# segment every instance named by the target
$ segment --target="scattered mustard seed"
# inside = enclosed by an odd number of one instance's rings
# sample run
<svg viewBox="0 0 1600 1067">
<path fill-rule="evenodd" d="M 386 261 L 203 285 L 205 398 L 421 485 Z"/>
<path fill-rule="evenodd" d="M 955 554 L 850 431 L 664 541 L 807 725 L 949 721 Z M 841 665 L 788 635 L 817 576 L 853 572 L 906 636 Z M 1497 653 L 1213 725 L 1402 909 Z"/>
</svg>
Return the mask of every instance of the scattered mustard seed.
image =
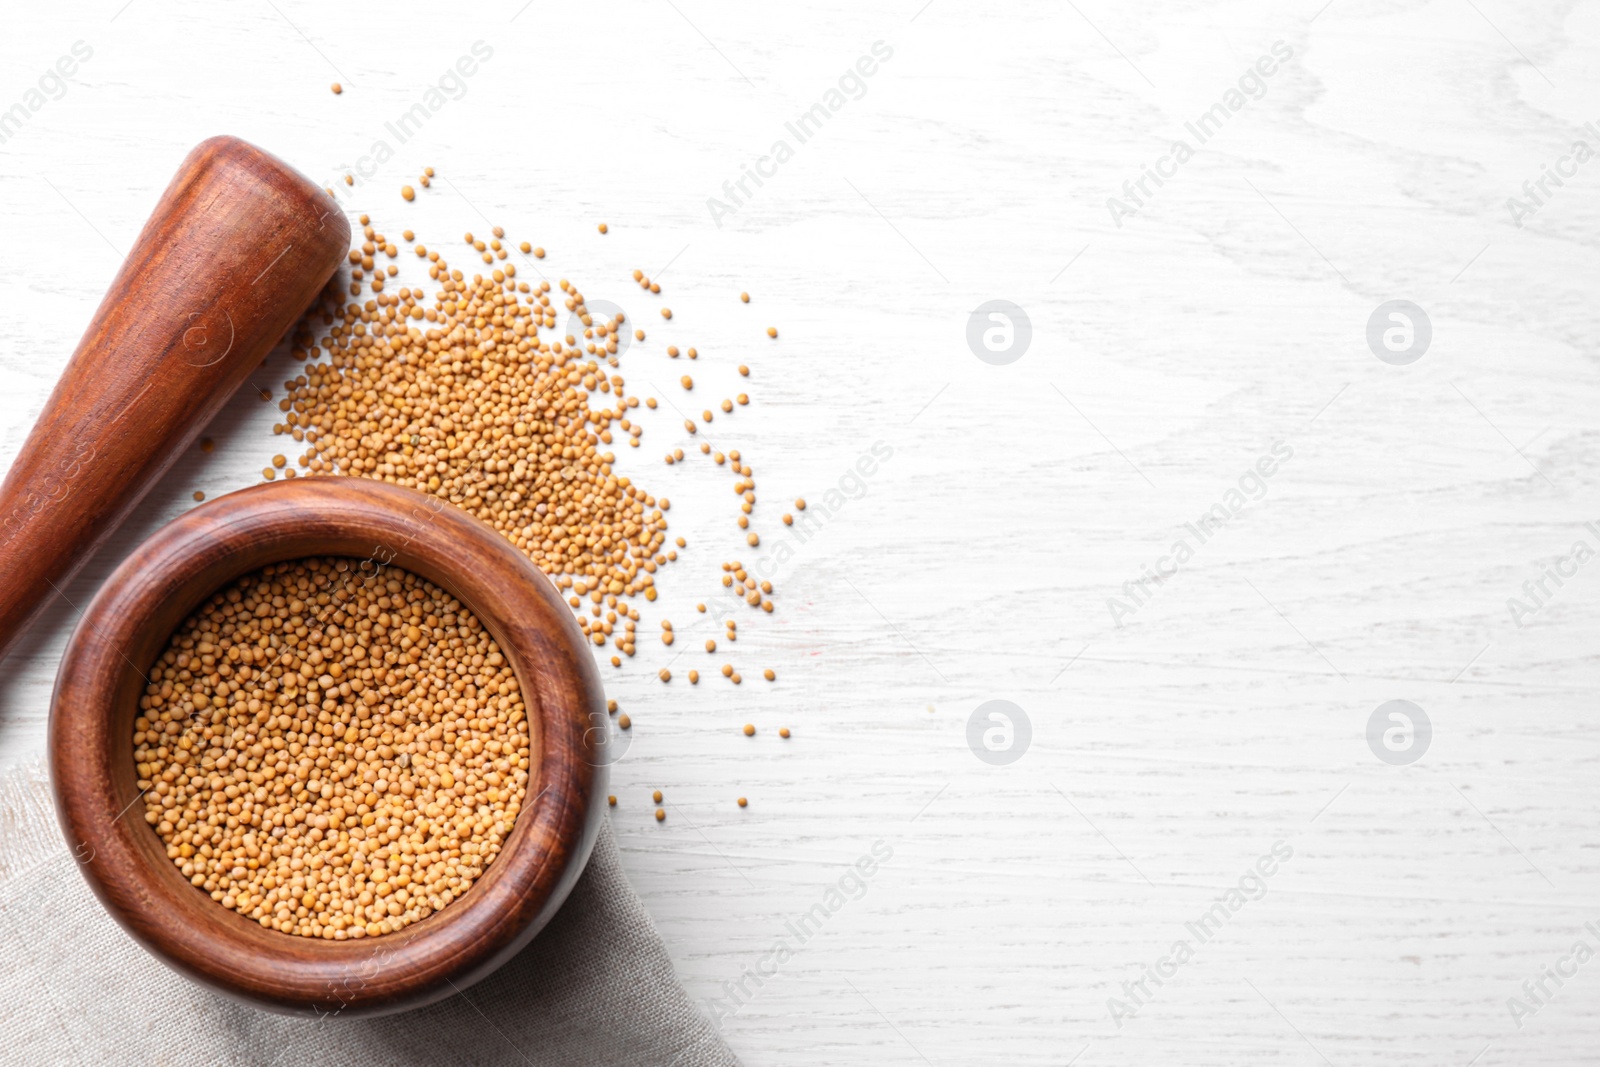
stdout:
<svg viewBox="0 0 1600 1067">
<path fill-rule="evenodd" d="M 415 191 L 413 187 L 409 185 L 403 185 L 400 191 L 403 199 L 407 201 L 413 201 L 415 198 Z"/>
<path fill-rule="evenodd" d="M 754 736 L 756 729 L 753 724 L 748 723 L 743 726 L 742 731 L 745 736 L 749 737 Z"/>
</svg>

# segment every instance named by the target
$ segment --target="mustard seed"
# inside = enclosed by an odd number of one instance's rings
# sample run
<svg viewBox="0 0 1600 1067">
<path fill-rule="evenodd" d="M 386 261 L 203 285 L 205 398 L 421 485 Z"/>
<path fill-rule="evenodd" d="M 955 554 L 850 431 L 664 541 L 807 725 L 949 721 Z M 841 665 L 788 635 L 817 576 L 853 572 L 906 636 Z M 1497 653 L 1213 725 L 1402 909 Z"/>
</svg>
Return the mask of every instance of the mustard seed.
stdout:
<svg viewBox="0 0 1600 1067">
<path fill-rule="evenodd" d="M 614 795 L 608 795 L 608 805 L 614 808 L 617 804 L 617 797 Z"/>
<path fill-rule="evenodd" d="M 334 95 L 338 95 L 342 94 L 343 90 L 342 84 L 338 82 L 334 82 L 331 86 L 331 91 Z"/>
<path fill-rule="evenodd" d="M 603 223 L 598 224 L 598 232 L 603 235 L 608 232 L 608 228 L 607 224 L 602 222 Z"/>
<path fill-rule="evenodd" d="M 740 808 L 745 808 L 748 804 L 747 798 L 740 796 L 742 797 L 737 798 L 737 803 Z"/>
<path fill-rule="evenodd" d="M 663 799 L 663 793 L 659 790 L 657 790 L 652 793 L 652 801 L 659 805 Z"/>
<path fill-rule="evenodd" d="M 618 725 L 620 729 L 627 730 L 631 728 L 631 718 L 625 713 L 618 716 Z"/>
<path fill-rule="evenodd" d="M 743 726 L 742 731 L 745 737 L 749 737 L 754 736 L 756 730 L 753 724 L 748 723 Z"/>
<path fill-rule="evenodd" d="M 767 327 L 767 335 L 771 338 L 775 338 L 779 335 L 776 327 Z"/>
<path fill-rule="evenodd" d="M 775 673 L 771 668 L 763 670 L 763 677 L 768 681 L 775 681 Z"/>
<path fill-rule="evenodd" d="M 415 198 L 415 191 L 413 187 L 409 185 L 403 185 L 400 191 L 403 199 L 407 201 L 413 201 Z"/>
<path fill-rule="evenodd" d="M 665 820 L 666 816 L 664 809 L 658 807 L 655 811 L 654 816 L 657 822 L 661 822 Z"/>
<path fill-rule="evenodd" d="M 527 713 L 512 668 L 477 618 L 445 592 L 413 574 L 389 569 L 381 580 L 352 582 L 353 560 L 314 558 L 267 566 L 216 592 L 178 628 L 152 667 L 133 730 L 136 783 L 145 793 L 145 817 L 184 876 L 218 902 L 267 928 L 301 936 L 335 940 L 388 934 L 429 916 L 458 898 L 496 857 L 524 801 L 530 765 Z M 453 676 L 465 681 L 472 698 L 444 681 Z"/>
<path fill-rule="evenodd" d="M 749 303 L 750 299 L 748 292 L 740 292 L 740 298 L 741 302 L 745 303 Z"/>
</svg>

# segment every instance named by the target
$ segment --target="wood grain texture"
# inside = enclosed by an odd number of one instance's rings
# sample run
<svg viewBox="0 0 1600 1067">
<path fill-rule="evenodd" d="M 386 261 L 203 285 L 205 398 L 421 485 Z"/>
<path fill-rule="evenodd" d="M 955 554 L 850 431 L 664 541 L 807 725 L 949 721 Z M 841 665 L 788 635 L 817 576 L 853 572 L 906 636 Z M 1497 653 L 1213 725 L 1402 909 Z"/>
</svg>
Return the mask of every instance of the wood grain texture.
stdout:
<svg viewBox="0 0 1600 1067">
<path fill-rule="evenodd" d="M 879 837 L 895 857 L 722 1026 L 750 1067 L 996 1063 L 1085 1067 L 1152 1064 L 1569 1067 L 1600 1046 L 1593 962 L 1519 1029 L 1506 1000 L 1567 952 L 1600 898 L 1599 570 L 1592 560 L 1520 628 L 1505 605 L 1600 516 L 1600 244 L 1594 160 L 1519 229 L 1505 203 L 1582 135 L 1600 97 L 1600 4 L 1233 0 L 751 5 L 715 0 L 460 8 L 451 25 L 402 0 L 385 15 L 291 0 L 222 17 L 200 0 L 116 2 L 87 16 L 24 6 L 0 42 L 15 89 L 80 35 L 97 49 L 78 81 L 0 152 L 0 230 L 21 254 L 0 259 L 0 423 L 25 428 L 56 374 L 119 261 L 94 230 L 123 245 L 137 230 L 173 157 L 216 128 L 282 148 L 305 173 L 334 182 L 385 137 L 396 156 L 340 196 L 349 208 L 461 257 L 460 235 L 498 224 L 550 253 L 520 272 L 618 303 L 649 333 L 621 359 L 630 388 L 681 404 L 667 345 L 697 345 L 696 394 L 750 393 L 751 405 L 707 430 L 754 467 L 763 550 L 744 547 L 724 467 L 660 463 L 668 447 L 696 448 L 671 408 L 630 412 L 646 433 L 616 468 L 671 501 L 672 532 L 687 537 L 640 629 L 671 618 L 684 635 L 602 675 L 636 725 L 611 787 L 624 862 L 695 996 L 720 999 Z M 42 752 L 51 679 L 77 612 L 117 560 L 190 500 L 252 483 L 284 441 L 270 432 L 280 413 L 243 390 L 214 421 L 215 454 L 191 450 L 15 651 L 0 679 L 0 759 Z M 818 501 L 879 438 L 896 454 L 782 569 L 771 624 L 739 621 L 742 686 L 683 683 L 685 665 L 713 671 L 694 604 L 715 602 L 722 560 L 762 561 L 787 539 L 774 518 L 794 495 Z M 1296 449 L 1269 489 L 1119 630 L 1104 606 L 1280 436 Z M 1120 1030 L 1105 1007 L 1279 836 L 1296 849 L 1270 886 Z M 1105 206 L 1281 37 L 1298 57 L 1119 229 Z M 706 205 L 880 38 L 896 55 L 720 228 Z M 1363 733 L 1375 706 L 1397 696 L 1419 702 L 1436 726 L 1430 754 L 1408 769 L 1378 763 Z M 1031 350 L 1008 368 L 978 362 L 964 340 L 969 311 L 993 297 L 1023 305 L 1035 325 Z M 1379 363 L 1364 339 L 1373 308 L 1403 296 L 1433 316 L 1433 351 L 1406 369 Z M 981 765 L 964 740 L 973 709 L 1002 696 L 1032 717 L 1032 748 L 1008 768 Z M 496 54 L 405 144 L 385 133 L 481 37 Z M 671 328 L 629 277 L 636 267 L 660 279 Z M 280 350 L 258 379 L 276 392 L 302 367 Z M 512 136 L 557 100 L 561 134 Z M 427 165 L 441 176 L 410 205 L 397 192 Z"/>
<path fill-rule="evenodd" d="M 606 710 L 598 676 L 578 628 L 550 582 L 504 539 L 466 514 L 412 490 L 356 479 L 307 479 L 241 490 L 198 508 L 163 528 L 118 568 L 91 603 L 64 656 L 51 716 L 52 777 L 62 829 L 96 895 L 132 935 L 171 967 L 226 994 L 272 1010 L 320 1016 L 376 1014 L 414 1007 L 448 996 L 491 972 L 530 940 L 554 914 L 583 869 L 603 817 Z M 222 907 L 187 882 L 147 823 L 133 759 L 133 726 L 147 673 L 177 625 L 218 588 L 269 563 L 320 555 L 351 557 L 351 585 L 379 580 L 391 566 L 423 576 L 463 602 L 494 637 L 517 676 L 528 711 L 533 765 L 524 806 L 498 855 L 462 898 L 422 921 L 381 937 L 328 942 L 275 932 Z"/>
<path fill-rule="evenodd" d="M 189 152 L 139 235 L 0 487 L 0 654 L 152 486 L 279 341 L 332 275 L 348 248 L 349 224 L 327 194 L 270 154 L 233 137 L 213 137 Z"/>
</svg>

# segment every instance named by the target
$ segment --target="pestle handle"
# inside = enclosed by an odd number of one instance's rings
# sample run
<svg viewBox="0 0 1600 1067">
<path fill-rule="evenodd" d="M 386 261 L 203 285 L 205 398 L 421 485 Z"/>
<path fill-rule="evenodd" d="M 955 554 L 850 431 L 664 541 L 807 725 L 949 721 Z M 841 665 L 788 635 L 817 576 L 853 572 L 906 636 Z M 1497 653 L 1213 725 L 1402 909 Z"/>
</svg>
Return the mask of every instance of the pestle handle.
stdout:
<svg viewBox="0 0 1600 1067">
<path fill-rule="evenodd" d="M 310 305 L 349 249 L 350 224 L 328 193 L 270 154 L 237 138 L 216 136 L 190 152 L 141 232 L 0 488 L 0 655 L 115 527 L 122 521 Z"/>
</svg>

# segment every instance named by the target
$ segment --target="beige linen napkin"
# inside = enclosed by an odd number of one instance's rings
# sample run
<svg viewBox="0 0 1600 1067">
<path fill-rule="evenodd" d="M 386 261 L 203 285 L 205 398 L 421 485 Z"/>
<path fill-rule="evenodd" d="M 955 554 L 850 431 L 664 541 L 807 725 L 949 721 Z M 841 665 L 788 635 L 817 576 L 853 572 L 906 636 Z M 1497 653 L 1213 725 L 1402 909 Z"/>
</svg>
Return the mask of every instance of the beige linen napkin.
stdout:
<svg viewBox="0 0 1600 1067">
<path fill-rule="evenodd" d="M 114 923 L 93 896 L 60 835 L 44 770 L 33 766 L 0 778 L 0 1064 L 112 1064 L 280 1067 L 307 1065 L 526 1065 L 530 1067 L 726 1067 L 738 1061 L 677 982 L 663 943 L 623 873 L 608 822 L 604 827 L 586 871 L 557 916 L 526 950 L 488 978 L 441 1003 L 406 1013 L 373 1019 L 304 1019 L 264 1013 L 209 992 L 161 965 Z"/>
</svg>

